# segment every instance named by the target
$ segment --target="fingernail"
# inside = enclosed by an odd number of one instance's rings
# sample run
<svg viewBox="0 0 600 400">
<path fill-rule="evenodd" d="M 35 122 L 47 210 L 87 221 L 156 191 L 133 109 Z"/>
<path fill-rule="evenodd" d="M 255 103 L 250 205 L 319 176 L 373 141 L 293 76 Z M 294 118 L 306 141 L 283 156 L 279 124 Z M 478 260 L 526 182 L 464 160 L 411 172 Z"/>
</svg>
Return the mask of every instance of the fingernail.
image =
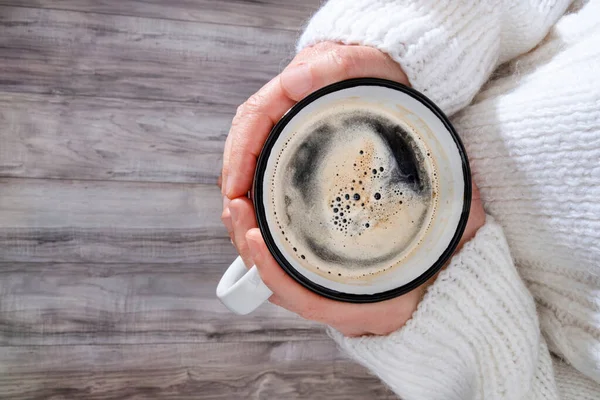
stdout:
<svg viewBox="0 0 600 400">
<path fill-rule="evenodd" d="M 226 186 L 225 195 L 230 198 L 232 197 L 232 192 L 234 188 L 235 179 L 236 179 L 235 175 L 231 174 L 229 174 L 226 180 Z"/>
<path fill-rule="evenodd" d="M 284 89 L 293 100 L 298 100 L 304 97 L 311 89 L 313 85 L 312 76 L 309 65 L 305 64 L 301 64 L 284 70 L 281 75 L 281 84 Z"/>
</svg>

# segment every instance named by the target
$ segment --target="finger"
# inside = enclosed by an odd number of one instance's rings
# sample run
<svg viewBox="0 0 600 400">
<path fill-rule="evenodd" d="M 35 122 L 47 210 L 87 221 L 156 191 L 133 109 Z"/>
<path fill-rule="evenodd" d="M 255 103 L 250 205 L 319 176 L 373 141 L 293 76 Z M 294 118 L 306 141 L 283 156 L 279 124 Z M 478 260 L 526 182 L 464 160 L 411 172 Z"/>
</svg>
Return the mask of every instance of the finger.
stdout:
<svg viewBox="0 0 600 400">
<path fill-rule="evenodd" d="M 481 197 L 479 189 L 475 182 L 472 179 L 472 200 L 481 200 Z"/>
<path fill-rule="evenodd" d="M 308 56 L 299 56 L 296 61 L 286 68 L 281 75 L 270 82 L 239 109 L 231 131 L 231 147 L 225 156 L 224 178 L 226 182 L 225 194 L 230 198 L 240 196 L 250 190 L 257 159 L 268 134 L 273 125 L 294 103 L 312 92 L 329 84 L 346 79 L 369 76 L 388 79 L 407 84 L 408 80 L 397 63 L 379 50 L 364 46 L 334 46 L 327 44 L 320 47 L 316 46 L 308 52 Z"/>
<path fill-rule="evenodd" d="M 225 197 L 224 199 L 223 197 L 223 211 L 221 217 L 221 219 L 228 232 L 229 237 L 233 244 L 233 228 L 230 210 L 229 209 L 229 204 L 230 200 Z"/>
<path fill-rule="evenodd" d="M 301 56 L 277 77 L 272 80 L 240 107 L 232 124 L 228 146 L 224 159 L 224 173 L 225 193 L 229 198 L 234 198 L 242 195 L 250 190 L 257 159 L 268 134 L 273 126 L 294 103 L 314 91 L 329 84 L 346 79 L 369 76 L 388 79 L 408 84 L 408 79 L 399 66 L 389 57 L 377 49 L 364 46 L 333 46 L 330 44 L 323 46 L 323 51 L 315 53 L 320 48 L 310 49 L 311 58 L 307 60 Z"/>
<path fill-rule="evenodd" d="M 347 79 L 363 77 L 374 77 L 392 80 L 408 85 L 408 79 L 398 64 L 385 54 L 374 48 L 363 46 L 336 46 L 324 45 L 321 51 L 318 46 L 311 50 L 308 61 L 301 57 L 282 72 L 281 77 L 282 90 L 288 97 L 296 101 L 300 100 L 310 93 L 329 84 Z"/>
<path fill-rule="evenodd" d="M 227 163 L 227 156 L 229 152 L 229 149 L 231 141 L 230 135 L 228 133 L 224 146 L 221 173 L 219 177 L 219 187 L 223 196 L 225 196 L 226 179 Z"/>
<path fill-rule="evenodd" d="M 236 247 L 246 266 L 250 268 L 254 263 L 247 244 L 246 234 L 249 230 L 257 227 L 257 224 L 254 211 L 252 204 L 248 198 L 241 197 L 233 200 L 230 202 L 229 207 L 231 214 L 233 230 L 233 240 Z"/>
<path fill-rule="evenodd" d="M 382 332 L 386 334 L 391 332 L 386 321 L 392 320 L 399 317 L 405 320 L 409 319 L 414 310 L 409 306 L 415 302 L 408 301 L 408 297 L 416 295 L 416 290 L 400 297 L 380 303 L 364 304 L 353 304 L 336 301 L 325 298 L 305 288 L 293 280 L 279 265 L 272 257 L 263 239 L 259 229 L 251 229 L 246 236 L 251 255 L 263 281 L 273 293 L 269 300 L 273 303 L 298 314 L 305 318 L 328 324 L 348 336 L 360 336 L 365 334 Z"/>
<path fill-rule="evenodd" d="M 467 224 L 469 229 L 469 225 L 477 225 L 477 220 L 481 224 L 485 223 L 486 217 L 485 211 L 483 207 L 480 192 L 476 184 L 472 181 L 472 199 L 470 212 L 469 219 Z"/>
<path fill-rule="evenodd" d="M 247 242 L 255 264 L 264 283 L 274 294 L 274 300 L 279 305 L 308 319 L 319 321 L 325 321 L 330 312 L 331 303 L 337 303 L 316 294 L 303 287 L 292 279 L 277 263 L 271 255 L 263 239 L 259 229 L 251 229 L 246 236 Z"/>
<path fill-rule="evenodd" d="M 223 197 L 223 211 L 227 210 L 231 201 L 229 198 L 225 197 Z"/>
<path fill-rule="evenodd" d="M 250 190 L 257 158 L 268 135 L 273 126 L 295 102 L 290 99 L 282 92 L 278 76 L 268 83 L 239 107 L 233 121 L 226 145 L 223 164 L 223 174 L 224 194 L 231 199 L 244 195 Z"/>
<path fill-rule="evenodd" d="M 283 308 L 281 300 L 277 295 L 273 294 L 268 300 L 273 304 L 277 305 Z"/>
<path fill-rule="evenodd" d="M 233 128 L 233 120 L 232 122 L 232 126 L 226 140 L 224 148 L 223 162 L 221 174 L 222 179 L 221 192 L 223 196 L 226 196 L 227 179 L 229 174 L 229 161 L 233 139 L 231 132 Z"/>
<path fill-rule="evenodd" d="M 471 205 L 467 222 L 465 229 L 456 250 L 459 251 L 463 246 L 467 242 L 474 238 L 477 232 L 486 222 L 486 214 L 482 204 L 481 196 L 478 188 L 474 181 L 472 184 L 472 190 Z"/>
</svg>

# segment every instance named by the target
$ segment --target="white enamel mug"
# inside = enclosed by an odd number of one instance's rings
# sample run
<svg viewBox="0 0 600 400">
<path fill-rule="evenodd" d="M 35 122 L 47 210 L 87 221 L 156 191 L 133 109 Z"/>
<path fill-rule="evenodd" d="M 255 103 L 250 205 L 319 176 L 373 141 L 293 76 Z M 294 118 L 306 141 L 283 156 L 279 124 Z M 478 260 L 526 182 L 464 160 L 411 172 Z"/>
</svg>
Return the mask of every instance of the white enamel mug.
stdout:
<svg viewBox="0 0 600 400">
<path fill-rule="evenodd" d="M 266 244 L 274 258 L 285 272 L 306 288 L 320 295 L 334 300 L 358 303 L 382 301 L 407 293 L 425 282 L 437 272 L 451 256 L 459 242 L 468 220 L 471 196 L 471 182 L 469 165 L 463 145 L 448 119 L 430 100 L 415 90 L 395 82 L 373 78 L 358 78 L 335 83 L 313 93 L 292 107 L 274 127 L 265 143 L 257 164 L 252 195 L 258 224 Z M 437 210 L 426 233 L 418 247 L 402 260 L 402 264 L 365 281 L 340 281 L 306 268 L 298 261 L 272 232 L 277 229 L 270 203 L 264 199 L 270 194 L 271 176 L 264 172 L 272 169 L 275 161 L 272 155 L 279 154 L 289 135 L 293 132 L 294 122 L 334 103 L 359 98 L 361 102 L 395 110 L 401 109 L 404 122 L 420 135 L 436 164 L 438 189 Z M 247 314 L 256 309 L 272 295 L 271 290 L 262 282 L 256 266 L 245 266 L 239 256 L 226 271 L 217 287 L 217 296 L 227 308 L 238 314 Z"/>
</svg>

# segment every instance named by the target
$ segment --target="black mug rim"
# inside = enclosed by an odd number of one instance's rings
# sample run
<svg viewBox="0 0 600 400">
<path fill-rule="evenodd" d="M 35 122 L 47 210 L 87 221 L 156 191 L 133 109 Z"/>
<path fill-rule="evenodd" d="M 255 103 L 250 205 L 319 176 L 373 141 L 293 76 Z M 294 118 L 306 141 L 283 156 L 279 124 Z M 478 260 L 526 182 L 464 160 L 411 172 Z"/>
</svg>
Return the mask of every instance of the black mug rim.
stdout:
<svg viewBox="0 0 600 400">
<path fill-rule="evenodd" d="M 424 283 L 437 273 L 456 250 L 466 226 L 470 211 L 472 188 L 470 168 L 465 149 L 457 133 L 447 117 L 433 102 L 420 92 L 397 82 L 378 78 L 355 78 L 331 84 L 312 93 L 301 100 L 288 110 L 272 129 L 259 156 L 256 167 L 253 188 L 253 199 L 257 222 L 268 249 L 273 257 L 284 271 L 297 282 L 306 288 L 324 297 L 335 300 L 354 303 L 368 303 L 382 301 L 397 297 L 411 291 Z M 296 270 L 288 261 L 276 245 L 267 223 L 262 190 L 266 168 L 272 149 L 280 134 L 290 121 L 305 107 L 321 97 L 334 92 L 358 86 L 379 86 L 397 90 L 415 99 L 431 110 L 442 122 L 452 137 L 461 157 L 464 181 L 464 192 L 463 207 L 460 219 L 455 232 L 448 246 L 434 264 L 412 281 L 397 288 L 373 294 L 355 294 L 336 291 L 313 282 Z"/>
</svg>

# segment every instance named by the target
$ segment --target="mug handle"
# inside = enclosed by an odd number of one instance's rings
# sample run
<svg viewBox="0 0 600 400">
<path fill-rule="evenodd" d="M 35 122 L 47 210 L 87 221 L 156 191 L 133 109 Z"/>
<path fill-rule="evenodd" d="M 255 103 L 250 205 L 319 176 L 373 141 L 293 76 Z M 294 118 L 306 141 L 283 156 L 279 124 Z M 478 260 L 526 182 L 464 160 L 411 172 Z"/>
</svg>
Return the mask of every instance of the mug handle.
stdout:
<svg viewBox="0 0 600 400">
<path fill-rule="evenodd" d="M 260 277 L 256 265 L 248 270 L 241 257 L 238 256 L 225 272 L 218 285 L 216 291 L 216 295 L 229 310 L 237 314 L 242 315 L 248 314 L 256 309 L 270 297 L 273 293 L 264 283 Z"/>
</svg>

